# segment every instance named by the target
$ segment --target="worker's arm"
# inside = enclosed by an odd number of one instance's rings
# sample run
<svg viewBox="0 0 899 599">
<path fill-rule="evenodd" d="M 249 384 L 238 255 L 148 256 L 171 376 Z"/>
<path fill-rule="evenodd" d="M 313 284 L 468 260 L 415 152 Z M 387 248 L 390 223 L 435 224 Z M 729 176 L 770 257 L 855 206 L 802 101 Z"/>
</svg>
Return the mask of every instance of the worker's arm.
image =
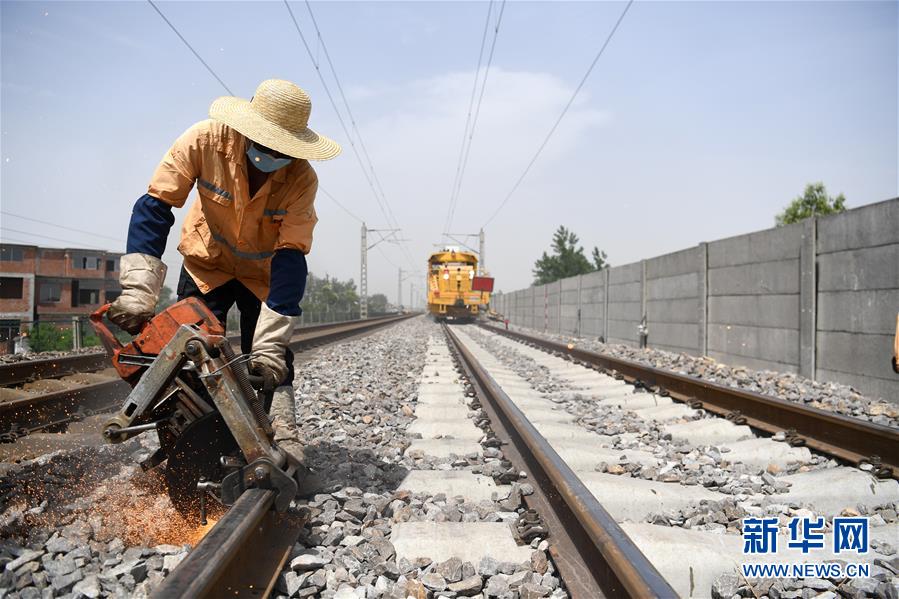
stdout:
<svg viewBox="0 0 899 599">
<path fill-rule="evenodd" d="M 137 200 L 134 206 L 128 231 L 126 250 L 127 254 L 136 253 L 145 254 L 157 258 L 161 258 L 166 246 L 168 234 L 175 220 L 171 205 L 165 203 L 149 194 L 145 194 Z"/>
<path fill-rule="evenodd" d="M 271 274 L 269 294 L 261 309 L 254 334 L 252 367 L 254 371 L 263 373 L 271 384 L 277 385 L 287 377 L 288 369 L 285 359 L 286 348 L 294 329 L 297 318 L 301 312 L 299 305 L 304 293 L 307 274 L 307 266 L 305 256 L 311 249 L 313 229 L 317 221 L 313 205 L 317 187 L 317 177 L 310 166 L 293 184 L 289 192 L 293 197 L 286 205 L 286 213 L 280 223 L 279 235 L 271 265 Z"/>
<path fill-rule="evenodd" d="M 304 293 L 308 271 L 305 256 L 311 249 L 313 232 L 317 219 L 314 208 L 314 201 L 318 185 L 317 176 L 312 168 L 308 167 L 297 180 L 293 182 L 288 193 L 294 197 L 286 203 L 286 212 L 280 222 L 279 231 L 271 266 L 270 292 L 266 302 L 269 308 L 284 316 L 299 316 L 301 312 L 299 305 Z"/>
<path fill-rule="evenodd" d="M 200 148 L 207 130 L 199 124 L 192 127 L 179 137 L 160 162 L 149 185 L 148 193 L 140 197 L 134 205 L 129 226 L 126 253 L 120 260 L 120 281 L 122 293 L 113 303 L 108 312 L 110 320 L 128 332 L 137 333 L 146 321 L 152 318 L 165 277 L 167 267 L 161 260 L 170 228 L 175 221 L 171 208 L 183 206 L 199 174 L 200 164 Z"/>
<path fill-rule="evenodd" d="M 266 302 L 267 306 L 279 314 L 287 316 L 298 316 L 302 313 L 299 304 L 303 297 L 308 271 L 306 259 L 302 251 L 295 249 L 281 249 L 276 251 L 271 264 L 271 277 L 269 294 Z"/>
</svg>

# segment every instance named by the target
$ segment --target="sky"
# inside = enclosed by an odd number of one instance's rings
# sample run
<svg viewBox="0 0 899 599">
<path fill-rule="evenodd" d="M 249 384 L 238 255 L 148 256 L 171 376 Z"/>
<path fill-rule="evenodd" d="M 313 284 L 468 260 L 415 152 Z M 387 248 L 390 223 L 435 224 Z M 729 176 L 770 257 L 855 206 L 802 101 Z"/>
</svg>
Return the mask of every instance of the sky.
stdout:
<svg viewBox="0 0 899 599">
<path fill-rule="evenodd" d="M 487 266 L 501 291 L 529 286 L 534 262 L 549 246 L 553 231 L 562 224 L 577 232 L 588 254 L 594 245 L 607 252 L 610 264 L 619 265 L 774 225 L 774 216 L 810 182 L 823 181 L 831 193 L 844 192 L 850 208 L 899 196 L 897 100 L 899 20 L 896 2 L 634 2 L 543 152 L 498 215 L 485 228 Z M 320 192 L 315 204 L 320 220 L 308 263 L 312 273 L 359 281 L 361 219 L 372 229 L 400 227 L 402 243 L 382 243 L 369 252 L 369 291 L 395 299 L 400 267 L 407 273 L 402 302 L 407 303 L 410 282 L 422 289 L 427 255 L 441 244 L 476 74 L 486 81 L 450 233 L 476 234 L 512 189 L 564 108 L 626 5 L 622 2 L 509 2 L 310 2 L 322 39 L 317 38 L 306 3 L 290 2 L 350 135 L 345 132 L 283 2 L 157 2 L 159 8 L 234 95 L 249 98 L 260 81 L 273 77 L 290 79 L 308 91 L 314 101 L 310 126 L 342 144 L 345 152 L 334 161 L 314 163 L 321 185 L 339 204 Z M 0 13 L 0 240 L 61 247 L 89 246 L 123 252 L 130 211 L 167 148 L 188 126 L 206 117 L 211 101 L 228 94 L 147 2 L 4 2 Z M 350 141 L 361 148 L 324 57 L 324 41 L 388 206 L 382 210 L 366 178 L 367 161 L 355 158 Z M 172 285 L 182 262 L 175 248 L 185 210 L 180 210 L 164 256 Z M 484 62 L 502 9 L 490 70 L 476 67 L 489 11 L 491 15 Z M 89 232 L 83 233 L 25 220 L 22 216 Z"/>
</svg>

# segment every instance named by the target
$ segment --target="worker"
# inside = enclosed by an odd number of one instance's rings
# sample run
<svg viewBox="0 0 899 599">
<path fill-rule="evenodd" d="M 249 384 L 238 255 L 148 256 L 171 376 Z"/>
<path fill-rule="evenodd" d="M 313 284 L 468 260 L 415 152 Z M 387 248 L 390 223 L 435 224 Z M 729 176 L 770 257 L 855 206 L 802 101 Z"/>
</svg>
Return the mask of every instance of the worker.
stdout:
<svg viewBox="0 0 899 599">
<path fill-rule="evenodd" d="M 251 100 L 225 96 L 212 102 L 208 119 L 193 125 L 176 140 L 156 169 L 147 191 L 134 205 L 127 237 L 127 252 L 120 260 L 121 293 L 108 310 L 108 319 L 134 335 L 153 315 L 166 274 L 166 266 L 161 260 L 170 228 L 175 220 L 172 209 L 182 207 L 196 183 L 198 195 L 185 217 L 178 249 L 184 258 L 177 288 L 177 298 L 200 297 L 223 324 L 235 302 L 240 313 L 241 350 L 250 354 L 250 372 L 263 378 L 268 389 L 274 389 L 271 408 L 276 442 L 296 464 L 303 464 L 303 449 L 297 434 L 293 380 L 293 356 L 288 345 L 298 318 L 307 276 L 306 254 L 310 252 L 316 218 L 314 206 L 318 178 L 307 160 L 328 160 L 340 154 L 340 145 L 307 127 L 312 105 L 306 92 L 289 81 L 273 79 L 261 82 Z"/>
</svg>

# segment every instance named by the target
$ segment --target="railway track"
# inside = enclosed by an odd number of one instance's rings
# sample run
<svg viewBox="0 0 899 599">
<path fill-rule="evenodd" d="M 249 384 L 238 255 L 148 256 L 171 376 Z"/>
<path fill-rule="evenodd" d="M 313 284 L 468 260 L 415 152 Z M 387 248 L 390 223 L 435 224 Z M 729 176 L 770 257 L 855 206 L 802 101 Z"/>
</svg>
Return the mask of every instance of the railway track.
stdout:
<svg viewBox="0 0 899 599">
<path fill-rule="evenodd" d="M 272 510 L 274 491 L 251 489 L 243 494 L 179 565 L 169 575 L 153 596 L 157 599 L 172 599 L 210 597 L 267 597 L 273 589 L 277 578 L 296 541 L 304 521 L 302 514 L 297 512 L 277 513 Z"/>
<path fill-rule="evenodd" d="M 108 536 L 88 565 L 100 578 L 103 595 L 153 591 L 155 597 L 410 597 L 467 596 L 565 599 L 569 597 L 811 597 L 823 592 L 850 598 L 887 597 L 899 583 L 898 483 L 880 471 L 847 466 L 813 447 L 774 441 L 764 430 L 681 400 L 682 389 L 664 395 L 655 383 L 619 369 L 608 373 L 555 347 L 540 348 L 476 325 L 440 327 L 421 320 L 318 353 L 304 364 L 297 388 L 298 421 L 311 466 L 326 475 L 327 488 L 283 517 L 271 512 L 268 491 L 246 492 L 185 556 L 168 539 L 118 551 L 122 562 L 117 566 Z M 832 517 L 840 514 L 870 517 L 870 553 L 835 556 L 828 549 L 786 553 L 789 562 L 841 560 L 868 563 L 872 573 L 865 579 L 747 580 L 735 575 L 739 563 L 760 563 L 772 556 L 743 555 L 741 529 L 744 516 L 786 518 L 819 515 L 828 520 L 825 536 L 830 547 Z M 57 580 L 50 559 L 67 560 L 52 529 L 34 550 L 49 554 L 32 558 L 36 576 L 49 572 L 55 589 L 73 590 Z M 66 519 L 58 537 L 76 534 Z M 29 574 L 5 575 L 19 586 Z M 96 513 L 96 498 L 86 518 Z"/>
<path fill-rule="evenodd" d="M 116 376 L 102 377 L 108 380 L 95 380 L 101 378 L 94 374 L 94 380 L 45 393 L 27 394 L 0 403 L 0 442 L 8 443 L 38 431 L 63 431 L 67 424 L 100 413 L 116 409 L 130 390 L 130 386 Z M 73 372 L 80 366 L 94 371 L 111 366 L 105 354 L 89 354 L 56 359 L 32 361 L 0 366 L 0 380 L 18 382 L 31 381 Z M 401 315 L 308 326 L 298 330 L 290 345 L 295 354 L 354 335 L 361 334 L 411 316 Z M 231 337 L 232 343 L 239 343 L 239 337 Z"/>
<path fill-rule="evenodd" d="M 76 373 L 93 372 L 112 366 L 104 352 L 98 352 L 33 360 L 26 360 L 0 365 L 0 387 L 8 387 L 41 379 L 56 378 Z"/>
<path fill-rule="evenodd" d="M 277 513 L 272 510 L 275 494 L 272 490 L 250 489 L 242 494 L 234 504 L 210 530 L 177 568 L 172 571 L 163 584 L 153 595 L 157 598 L 207 597 L 211 599 L 221 597 L 265 597 L 270 594 L 305 521 L 302 512 L 290 509 L 287 513 Z M 418 315 L 406 314 L 303 328 L 290 343 L 291 350 L 296 354 L 352 337 L 364 334 Z"/>
<path fill-rule="evenodd" d="M 804 446 L 865 468 L 880 478 L 899 478 L 899 430 L 867 421 L 842 415 L 778 398 L 735 388 L 617 358 L 580 349 L 573 345 L 562 344 L 547 339 L 485 324 L 486 330 L 571 359 L 590 368 L 594 368 L 646 388 L 652 392 L 721 416 L 736 424 L 746 425 L 763 432 L 782 435 L 791 446 Z"/>
<path fill-rule="evenodd" d="M 506 453 L 512 453 L 543 490 L 534 501 L 548 517 L 559 547 L 556 556 L 563 576 L 574 596 L 594 596 L 599 591 L 608 596 L 705 596 L 719 578 L 756 556 L 743 556 L 738 532 L 740 517 L 761 514 L 852 515 L 857 505 L 883 506 L 893 523 L 887 523 L 875 509 L 870 514 L 881 526 L 871 527 L 871 537 L 885 552 L 866 559 L 890 560 L 899 532 L 893 508 L 899 500 L 899 483 L 873 477 L 895 476 L 895 452 L 899 447 L 899 430 L 823 413 L 817 410 L 653 369 L 494 327 L 454 327 L 447 331 L 469 376 L 487 399 L 511 444 Z M 718 486 L 657 476 L 642 478 L 640 472 L 680 469 L 688 460 L 676 464 L 640 429 L 654 429 L 662 433 L 655 441 L 676 441 L 680 455 L 702 454 L 705 447 L 739 466 L 721 474 Z M 801 437 L 789 436 L 780 443 L 754 435 L 749 426 L 768 433 L 786 418 L 774 409 L 787 411 Z M 590 430 L 583 425 L 625 411 L 637 416 L 616 434 L 603 434 L 603 426 Z M 858 441 L 844 430 L 868 431 L 881 458 L 859 460 Z M 528 377 L 536 368 L 544 368 L 561 387 L 549 393 L 535 389 Z M 868 471 L 827 463 L 815 465 L 810 449 L 862 465 Z M 765 488 L 753 479 L 754 473 L 766 470 L 773 488 Z M 810 464 L 787 476 L 770 476 L 797 464 Z M 673 591 L 649 584 L 659 572 Z M 805 557 L 806 561 L 833 559 L 825 550 Z M 707 508 L 724 504 L 731 514 L 720 524 L 718 508 Z M 735 399 L 741 399 L 744 418 L 732 416 Z M 507 363 L 516 357 L 531 365 L 514 370 Z M 751 483 L 744 488 L 727 486 L 743 477 Z M 593 407 L 571 414 L 572 403 Z M 709 462 L 709 471 L 725 464 Z M 827 430 L 820 422 L 844 429 Z M 559 394 L 576 398 L 560 402 Z M 685 514 L 694 520 L 684 528 Z M 736 579 L 730 594 L 743 582 Z"/>
<path fill-rule="evenodd" d="M 510 441 L 512 448 L 506 448 L 506 454 L 527 470 L 530 480 L 536 481 L 539 492 L 534 494 L 533 505 L 546 519 L 554 539 L 554 555 L 569 590 L 574 597 L 622 596 L 639 597 L 671 597 L 675 592 L 564 460 L 540 433 L 534 425 L 478 360 L 464 341 L 447 326 L 442 325 L 466 374 L 488 407 L 494 431 L 502 438 Z"/>
<path fill-rule="evenodd" d="M 653 454 L 643 450 L 606 450 L 596 446 L 611 439 L 579 427 L 574 418 L 554 405 L 551 397 L 535 391 L 528 381 L 506 367 L 462 327 L 442 326 L 448 345 L 461 370 L 489 420 L 489 431 L 502 441 L 504 456 L 525 472 L 535 491 L 527 499 L 528 513 L 550 532 L 550 553 L 567 591 L 573 598 L 702 596 L 738 557 L 740 536 L 659 526 L 643 521 L 652 515 L 702 502 L 725 501 L 733 496 L 671 483 L 630 479 L 594 470 L 601 458 L 613 459 L 622 452 L 632 459 L 656 463 Z M 256 491 L 227 513 L 156 592 L 156 597 L 206 596 L 265 596 L 274 589 L 279 571 L 285 566 L 304 519 L 294 514 L 291 526 L 281 525 L 268 545 L 262 540 L 272 535 L 274 514 L 265 508 L 271 497 Z M 651 422 L 673 421 L 698 414 L 697 396 L 710 401 L 698 392 L 689 393 L 683 380 L 675 392 L 662 395 L 647 391 L 659 383 L 658 373 L 640 374 L 633 367 L 614 378 L 582 365 L 503 339 L 508 349 L 523 352 L 588 395 L 591 402 L 612 402 L 618 410 L 636 409 Z M 459 398 L 423 388 L 416 411 L 418 421 L 409 428 L 423 437 L 409 446 L 406 454 L 460 455 L 477 447 L 473 440 L 484 432 L 465 424 L 467 408 L 458 410 Z M 854 470 L 837 468 L 830 485 L 842 480 L 850 487 L 839 500 L 864 502 L 874 495 L 882 502 L 899 501 L 899 490 L 894 480 L 872 484 L 870 475 Z M 393 530 L 393 545 L 410 560 L 422 559 L 421 536 L 443 547 L 441 559 L 464 550 L 437 526 L 414 527 L 414 532 L 398 526 Z M 466 492 L 457 474 L 412 471 L 399 486 L 420 492 L 441 493 Z M 754 438 L 743 459 L 767 465 L 807 460 L 808 449 L 798 446 L 794 438 L 784 451 L 761 449 Z M 706 443 L 731 444 L 730 450 L 740 452 L 736 436 L 706 431 L 684 434 L 694 445 Z M 802 503 L 827 514 L 837 504 L 813 492 Z M 744 438 L 745 421 L 733 418 L 704 420 L 719 422 Z M 872 532 L 874 539 L 890 539 L 899 530 L 894 526 Z M 432 375 L 446 377 L 446 362 L 436 361 Z M 667 395 L 676 395 L 691 406 L 676 406 Z M 829 454 L 844 456 L 846 450 L 826 445 Z M 478 538 L 472 529 L 456 531 L 457 536 Z M 536 343 L 518 333 L 515 338 Z M 562 348 L 547 345 L 547 349 L 557 352 Z M 887 474 L 883 465 L 877 474 Z"/>
</svg>

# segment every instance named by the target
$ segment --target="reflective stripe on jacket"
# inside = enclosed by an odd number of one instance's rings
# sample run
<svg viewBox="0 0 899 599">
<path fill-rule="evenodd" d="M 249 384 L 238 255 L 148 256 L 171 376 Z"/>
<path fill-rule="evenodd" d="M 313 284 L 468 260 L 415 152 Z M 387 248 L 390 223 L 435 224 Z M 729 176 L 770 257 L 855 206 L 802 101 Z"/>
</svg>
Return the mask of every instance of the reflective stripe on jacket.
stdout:
<svg viewBox="0 0 899 599">
<path fill-rule="evenodd" d="M 246 138 L 226 125 L 210 119 L 195 124 L 177 139 L 157 168 L 149 185 L 149 194 L 174 207 L 182 207 L 195 183 L 199 197 L 190 207 L 183 225 L 179 250 L 184 257 L 184 265 L 202 292 L 207 293 L 235 277 L 263 301 L 269 291 L 271 258 L 276 250 L 286 248 L 301 250 L 305 255 L 311 248 L 314 227 L 317 221 L 314 204 L 318 181 L 315 172 L 306 160 L 299 160 L 271 174 L 254 196 L 250 199 L 246 165 Z"/>
</svg>

